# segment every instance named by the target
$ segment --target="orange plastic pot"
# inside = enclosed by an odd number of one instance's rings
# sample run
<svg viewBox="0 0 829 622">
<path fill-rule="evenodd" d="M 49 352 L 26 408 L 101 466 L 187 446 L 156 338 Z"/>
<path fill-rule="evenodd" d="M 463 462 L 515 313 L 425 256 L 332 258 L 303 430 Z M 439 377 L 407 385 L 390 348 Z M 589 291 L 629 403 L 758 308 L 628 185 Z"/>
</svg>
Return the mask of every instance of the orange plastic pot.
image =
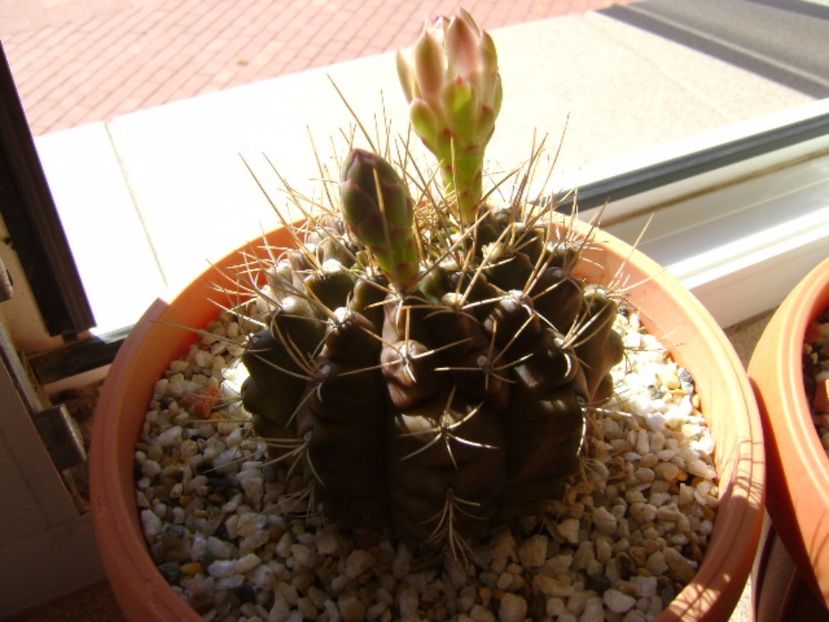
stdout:
<svg viewBox="0 0 829 622">
<path fill-rule="evenodd" d="M 742 366 L 726 337 L 708 312 L 676 279 L 642 254 L 609 235 L 599 231 L 585 263 L 590 281 L 608 283 L 621 269 L 631 287 L 628 298 L 637 306 L 648 329 L 669 345 L 677 361 L 692 370 L 716 444 L 716 460 L 720 476 L 720 507 L 706 556 L 693 581 L 668 606 L 658 620 L 727 620 L 737 603 L 754 558 L 761 527 L 765 471 L 762 431 L 756 404 Z M 218 271 L 209 270 L 174 298 L 156 301 L 139 321 L 120 350 L 106 380 L 95 417 L 90 463 L 94 522 L 101 555 L 114 592 L 127 617 L 137 622 L 198 620 L 198 616 L 170 588 L 155 567 L 143 539 L 136 506 L 133 454 L 154 384 L 175 357 L 185 352 L 193 336 L 169 324 L 203 327 L 217 314 L 210 285 L 218 279 Z M 230 271 L 241 263 L 235 253 L 218 264 L 223 271 Z M 281 228 L 269 236 L 272 244 L 287 245 L 289 237 Z M 257 240 L 244 250 L 256 254 L 261 245 Z M 577 223 L 577 231 L 584 235 L 587 227 Z"/>
<path fill-rule="evenodd" d="M 807 327 L 829 304 L 829 258 L 811 271 L 789 294 L 773 315 L 754 351 L 748 371 L 760 408 L 766 442 L 768 495 L 767 504 L 772 528 L 766 540 L 768 553 L 760 563 L 755 574 L 757 615 L 768 619 L 774 601 L 781 610 L 787 606 L 783 599 L 789 598 L 795 608 L 798 574 L 782 573 L 775 560 L 785 564 L 784 553 L 774 541 L 778 536 L 793 561 L 799 574 L 822 600 L 824 608 L 829 607 L 829 462 L 813 424 L 804 388 L 802 356 Z M 790 582 L 787 589 L 780 591 L 780 581 Z M 766 591 L 779 595 L 773 598 L 763 597 Z"/>
</svg>

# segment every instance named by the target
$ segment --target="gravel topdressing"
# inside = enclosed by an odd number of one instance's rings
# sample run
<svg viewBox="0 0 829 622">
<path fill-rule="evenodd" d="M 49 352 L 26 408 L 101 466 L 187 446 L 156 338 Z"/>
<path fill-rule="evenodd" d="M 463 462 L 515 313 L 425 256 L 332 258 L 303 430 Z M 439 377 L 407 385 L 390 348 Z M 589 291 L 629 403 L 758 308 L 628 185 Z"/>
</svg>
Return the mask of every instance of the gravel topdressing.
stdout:
<svg viewBox="0 0 829 622">
<path fill-rule="evenodd" d="M 825 451 L 829 456 L 829 309 L 826 309 L 816 320 L 809 325 L 804 345 L 803 360 L 804 382 L 807 396 L 816 430 Z"/>
<path fill-rule="evenodd" d="M 137 501 L 150 553 L 170 586 L 206 620 L 270 621 L 295 620 L 484 620 L 639 621 L 654 618 L 693 577 L 702 560 L 715 517 L 718 493 L 712 438 L 701 413 L 691 374 L 671 361 L 661 343 L 642 329 L 637 315 L 624 309 L 616 321 L 627 348 L 625 360 L 613 370 L 617 395 L 610 403 L 588 415 L 586 444 L 580 472 L 574 475 L 565 499 L 551 507 L 548 514 L 496 526 L 486 541 L 474 545 L 466 565 L 446 554 L 440 558 L 411 549 L 388 532 L 366 531 L 342 532 L 321 517 L 300 476 L 281 464 L 268 464 L 265 442 L 253 436 L 237 392 L 247 372 L 238 362 L 246 335 L 232 314 L 225 313 L 206 330 L 184 359 L 173 361 L 164 377 L 157 382 L 135 455 Z"/>
</svg>

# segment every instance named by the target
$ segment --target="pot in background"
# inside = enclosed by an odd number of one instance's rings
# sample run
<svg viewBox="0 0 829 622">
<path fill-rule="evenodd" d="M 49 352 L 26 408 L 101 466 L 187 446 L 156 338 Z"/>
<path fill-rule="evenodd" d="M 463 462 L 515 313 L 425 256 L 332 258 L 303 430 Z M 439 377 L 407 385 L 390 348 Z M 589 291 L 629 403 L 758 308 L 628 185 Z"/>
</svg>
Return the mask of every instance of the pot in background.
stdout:
<svg viewBox="0 0 829 622">
<path fill-rule="evenodd" d="M 748 368 L 749 376 L 758 400 L 766 442 L 767 476 L 767 507 L 771 522 L 764 536 L 764 544 L 753 574 L 755 610 L 759 620 L 796 619 L 815 620 L 815 611 L 829 619 L 829 473 L 829 462 L 814 426 L 804 387 L 802 356 L 807 327 L 829 306 L 829 258 L 814 268 L 789 294 L 774 314 L 758 342 Z"/>
</svg>

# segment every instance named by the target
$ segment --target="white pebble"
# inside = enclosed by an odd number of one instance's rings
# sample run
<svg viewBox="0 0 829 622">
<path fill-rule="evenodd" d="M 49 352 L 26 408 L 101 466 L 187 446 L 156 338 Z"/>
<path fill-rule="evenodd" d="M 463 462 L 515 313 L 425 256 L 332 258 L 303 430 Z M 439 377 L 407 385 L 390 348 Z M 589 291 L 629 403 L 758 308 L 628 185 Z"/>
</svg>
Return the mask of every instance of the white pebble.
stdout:
<svg viewBox="0 0 829 622">
<path fill-rule="evenodd" d="M 624 613 L 631 609 L 635 605 L 636 601 L 634 598 L 615 589 L 608 589 L 603 596 L 603 603 L 612 611 L 618 613 Z"/>
<path fill-rule="evenodd" d="M 630 513 L 633 519 L 641 523 L 652 523 L 656 517 L 657 509 L 655 506 L 649 503 L 633 503 L 630 507 Z"/>
<path fill-rule="evenodd" d="M 292 538 L 290 532 L 285 532 L 278 542 L 276 546 L 275 551 L 279 557 L 283 558 L 287 558 L 289 556 L 292 544 L 293 544 Z"/>
<path fill-rule="evenodd" d="M 240 574 L 245 574 L 253 570 L 261 564 L 261 560 L 255 553 L 250 553 L 236 561 L 236 572 Z"/>
<path fill-rule="evenodd" d="M 615 515 L 610 512 L 605 508 L 600 506 L 594 510 L 593 517 L 593 523 L 598 531 L 607 535 L 611 535 L 615 533 L 617 529 L 617 519 Z"/>
<path fill-rule="evenodd" d="M 418 604 L 419 600 L 417 592 L 413 586 L 408 586 L 399 591 L 397 602 L 398 608 L 402 619 L 407 620 L 414 620 L 418 619 Z"/>
<path fill-rule="evenodd" d="M 183 431 L 181 427 L 177 426 L 174 426 L 158 435 L 156 440 L 159 445 L 163 447 L 169 447 L 179 445 L 183 439 Z"/>
<path fill-rule="evenodd" d="M 216 560 L 208 566 L 207 571 L 209 575 L 215 578 L 222 578 L 230 576 L 236 573 L 236 562 L 231 560 Z"/>
<path fill-rule="evenodd" d="M 519 559 L 522 565 L 526 568 L 534 568 L 542 566 L 546 560 L 548 540 L 547 536 L 541 535 L 534 535 L 523 542 L 519 548 L 518 553 Z"/>
<path fill-rule="evenodd" d="M 656 465 L 654 468 L 655 473 L 662 479 L 671 482 L 677 479 L 681 469 L 675 464 L 668 462 L 664 462 Z"/>
<path fill-rule="evenodd" d="M 595 559 L 594 546 L 593 542 L 587 541 L 580 544 L 573 558 L 575 568 L 580 569 L 587 568 L 590 563 Z"/>
<path fill-rule="evenodd" d="M 230 544 L 214 536 L 212 536 L 207 539 L 207 548 L 214 557 L 221 560 L 227 559 L 231 557 L 233 550 Z"/>
<path fill-rule="evenodd" d="M 523 622 L 526 616 L 528 605 L 524 598 L 515 594 L 507 592 L 502 596 L 499 608 L 499 622 Z"/>
<path fill-rule="evenodd" d="M 654 576 L 635 576 L 630 579 L 632 584 L 636 587 L 638 595 L 641 597 L 651 597 L 656 595 L 657 591 L 657 578 Z"/>
<path fill-rule="evenodd" d="M 591 598 L 586 602 L 584 610 L 579 619 L 579 622 L 604 622 L 605 617 L 602 600 L 598 598 Z"/>
<path fill-rule="evenodd" d="M 346 560 L 345 569 L 346 574 L 350 579 L 355 579 L 372 568 L 375 563 L 375 557 L 370 553 L 361 549 L 356 549 L 349 554 Z"/>
<path fill-rule="evenodd" d="M 700 458 L 695 458 L 687 464 L 687 469 L 689 473 L 707 480 L 712 480 L 716 478 L 716 470 L 712 467 L 708 465 Z"/>
<path fill-rule="evenodd" d="M 291 557 L 299 567 L 312 567 L 316 564 L 317 556 L 312 548 L 305 544 L 296 544 L 291 546 Z"/>
<path fill-rule="evenodd" d="M 141 471 L 144 476 L 151 479 L 155 477 L 160 474 L 162 470 L 160 465 L 156 461 L 152 460 L 146 460 L 141 467 Z"/>
<path fill-rule="evenodd" d="M 668 570 L 668 566 L 665 560 L 665 555 L 660 551 L 656 551 L 647 558 L 646 565 L 647 570 L 653 575 L 658 576 L 663 574 Z"/>
<path fill-rule="evenodd" d="M 317 552 L 322 555 L 333 555 L 339 550 L 339 546 L 337 538 L 335 534 L 332 530 L 324 530 L 326 531 L 317 532 L 317 535 L 315 544 L 317 548 Z"/>
<path fill-rule="evenodd" d="M 365 608 L 361 601 L 354 595 L 345 595 L 347 596 L 340 597 L 337 602 L 340 614 L 345 621 L 357 621 L 365 619 L 366 612 Z"/>
<path fill-rule="evenodd" d="M 146 509 L 148 510 L 142 510 L 140 514 L 144 533 L 147 540 L 153 540 L 162 530 L 162 521 L 152 510 Z"/>
<path fill-rule="evenodd" d="M 203 350 L 199 350 L 195 353 L 194 360 L 197 365 L 202 368 L 211 368 L 213 360 L 213 356 L 210 352 Z"/>
<path fill-rule="evenodd" d="M 475 622 L 495 622 L 496 619 L 489 609 L 488 609 L 476 604 L 470 611 L 470 615 L 471 619 Z"/>
<path fill-rule="evenodd" d="M 539 592 L 548 596 L 561 597 L 567 597 L 573 595 L 573 589 L 572 585 L 559 579 L 544 575 L 538 574 L 532 579 L 532 586 L 535 592 Z"/>
<path fill-rule="evenodd" d="M 564 538 L 568 542 L 575 544 L 579 542 L 579 530 L 580 524 L 578 520 L 570 518 L 571 519 L 566 519 L 560 522 L 556 525 L 556 530 L 560 536 Z"/>
</svg>

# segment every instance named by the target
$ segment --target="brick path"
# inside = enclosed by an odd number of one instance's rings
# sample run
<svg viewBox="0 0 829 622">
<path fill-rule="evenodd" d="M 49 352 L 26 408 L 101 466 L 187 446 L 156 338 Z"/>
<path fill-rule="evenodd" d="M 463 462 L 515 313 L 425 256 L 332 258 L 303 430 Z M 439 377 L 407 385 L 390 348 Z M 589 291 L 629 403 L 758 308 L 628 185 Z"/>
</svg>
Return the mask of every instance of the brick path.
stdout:
<svg viewBox="0 0 829 622">
<path fill-rule="evenodd" d="M 452 13 L 462 4 L 484 28 L 490 29 L 516 23 L 595 10 L 611 4 L 606 0 L 411 0 L 0 0 L 0 37 L 14 75 L 33 133 L 38 135 L 164 103 L 259 80 L 410 45 L 427 16 Z"/>
</svg>

